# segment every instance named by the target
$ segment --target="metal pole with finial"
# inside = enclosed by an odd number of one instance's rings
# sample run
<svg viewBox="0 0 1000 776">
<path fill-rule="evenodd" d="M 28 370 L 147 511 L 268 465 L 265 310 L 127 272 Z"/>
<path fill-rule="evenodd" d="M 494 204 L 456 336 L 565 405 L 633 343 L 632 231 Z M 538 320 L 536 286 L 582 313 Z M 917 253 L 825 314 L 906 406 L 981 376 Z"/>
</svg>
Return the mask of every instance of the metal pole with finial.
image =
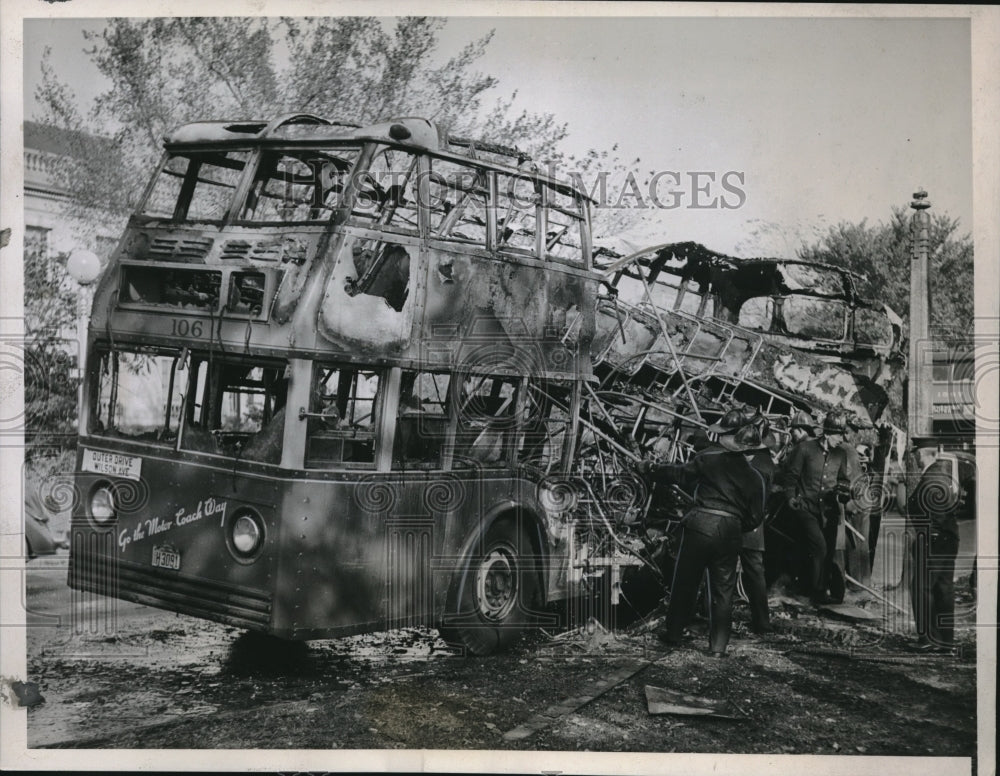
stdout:
<svg viewBox="0 0 1000 776">
<path fill-rule="evenodd" d="M 910 273 L 908 409 L 908 433 L 910 438 L 931 436 L 930 390 L 932 375 L 931 353 L 932 349 L 929 340 L 929 299 L 928 250 L 930 217 L 927 211 L 931 206 L 926 191 L 920 190 L 914 193 L 910 207 L 915 211 L 911 220 L 911 235 L 912 257 Z"/>
</svg>

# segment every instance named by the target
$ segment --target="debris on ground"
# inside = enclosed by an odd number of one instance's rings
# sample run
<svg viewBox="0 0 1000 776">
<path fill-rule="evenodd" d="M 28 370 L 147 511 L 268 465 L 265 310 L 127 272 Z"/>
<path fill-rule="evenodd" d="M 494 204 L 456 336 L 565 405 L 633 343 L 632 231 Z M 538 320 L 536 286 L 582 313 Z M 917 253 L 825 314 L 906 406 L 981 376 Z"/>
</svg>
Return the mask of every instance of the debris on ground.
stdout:
<svg viewBox="0 0 1000 776">
<path fill-rule="evenodd" d="M 648 713 L 652 715 L 670 714 L 685 716 L 707 716 L 720 719 L 742 720 L 746 718 L 745 714 L 737 713 L 732 704 L 726 700 L 714 699 L 698 696 L 650 685 L 645 685 L 645 692 Z"/>
</svg>

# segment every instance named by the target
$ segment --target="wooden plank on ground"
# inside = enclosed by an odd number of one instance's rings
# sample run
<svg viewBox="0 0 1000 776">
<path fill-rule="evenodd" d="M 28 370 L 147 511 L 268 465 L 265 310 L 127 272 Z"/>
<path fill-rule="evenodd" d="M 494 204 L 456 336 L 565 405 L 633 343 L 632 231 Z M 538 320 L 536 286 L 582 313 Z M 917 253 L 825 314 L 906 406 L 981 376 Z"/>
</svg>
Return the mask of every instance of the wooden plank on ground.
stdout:
<svg viewBox="0 0 1000 776">
<path fill-rule="evenodd" d="M 818 611 L 822 613 L 826 613 L 854 621 L 881 621 L 882 617 L 852 604 L 841 603 L 839 604 L 828 604 L 819 606 Z"/>
</svg>

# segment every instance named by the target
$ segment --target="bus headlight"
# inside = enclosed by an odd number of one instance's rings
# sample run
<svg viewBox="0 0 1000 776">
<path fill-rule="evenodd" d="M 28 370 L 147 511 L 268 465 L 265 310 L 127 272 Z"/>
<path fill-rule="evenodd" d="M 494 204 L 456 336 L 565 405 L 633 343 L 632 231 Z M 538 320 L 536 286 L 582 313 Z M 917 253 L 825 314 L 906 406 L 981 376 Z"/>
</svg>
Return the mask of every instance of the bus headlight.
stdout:
<svg viewBox="0 0 1000 776">
<path fill-rule="evenodd" d="M 105 524 L 113 520 L 116 515 L 115 510 L 114 495 L 109 485 L 101 485 L 94 490 L 91 496 L 90 503 L 90 514 L 94 521 L 99 524 Z"/>
<path fill-rule="evenodd" d="M 262 545 L 264 533 L 260 518 L 254 513 L 248 510 L 237 514 L 231 525 L 231 541 L 234 551 L 243 558 L 255 555 Z"/>
</svg>

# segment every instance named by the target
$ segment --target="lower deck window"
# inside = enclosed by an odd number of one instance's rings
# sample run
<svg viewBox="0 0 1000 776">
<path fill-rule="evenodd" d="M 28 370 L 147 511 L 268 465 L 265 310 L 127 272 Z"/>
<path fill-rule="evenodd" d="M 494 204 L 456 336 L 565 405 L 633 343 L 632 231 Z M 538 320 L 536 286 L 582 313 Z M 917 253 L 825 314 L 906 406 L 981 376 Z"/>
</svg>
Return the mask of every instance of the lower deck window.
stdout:
<svg viewBox="0 0 1000 776">
<path fill-rule="evenodd" d="M 305 464 L 307 468 L 323 468 L 351 464 L 374 465 L 376 434 L 375 412 L 380 383 L 380 373 L 354 366 L 323 364 L 315 364 L 308 414 Z"/>
<path fill-rule="evenodd" d="M 281 362 L 253 363 L 192 356 L 181 444 L 182 449 L 232 456 L 236 458 L 276 464 L 280 462 L 283 438 L 288 381 L 285 365 Z"/>
<path fill-rule="evenodd" d="M 403 468 L 439 468 L 448 427 L 450 379 L 448 375 L 423 372 L 404 371 L 402 375 L 394 447 L 394 464 Z"/>
<path fill-rule="evenodd" d="M 510 443 L 516 424 L 516 414 L 518 378 L 474 375 L 465 377 L 460 387 L 455 449 L 455 466 L 497 463 L 508 460 Z"/>
<path fill-rule="evenodd" d="M 100 436 L 125 438 L 157 444 L 171 445 L 176 441 L 183 394 L 189 372 L 179 353 L 116 350 L 97 353 L 98 361 L 92 384 L 90 423 L 90 433 Z"/>
</svg>

